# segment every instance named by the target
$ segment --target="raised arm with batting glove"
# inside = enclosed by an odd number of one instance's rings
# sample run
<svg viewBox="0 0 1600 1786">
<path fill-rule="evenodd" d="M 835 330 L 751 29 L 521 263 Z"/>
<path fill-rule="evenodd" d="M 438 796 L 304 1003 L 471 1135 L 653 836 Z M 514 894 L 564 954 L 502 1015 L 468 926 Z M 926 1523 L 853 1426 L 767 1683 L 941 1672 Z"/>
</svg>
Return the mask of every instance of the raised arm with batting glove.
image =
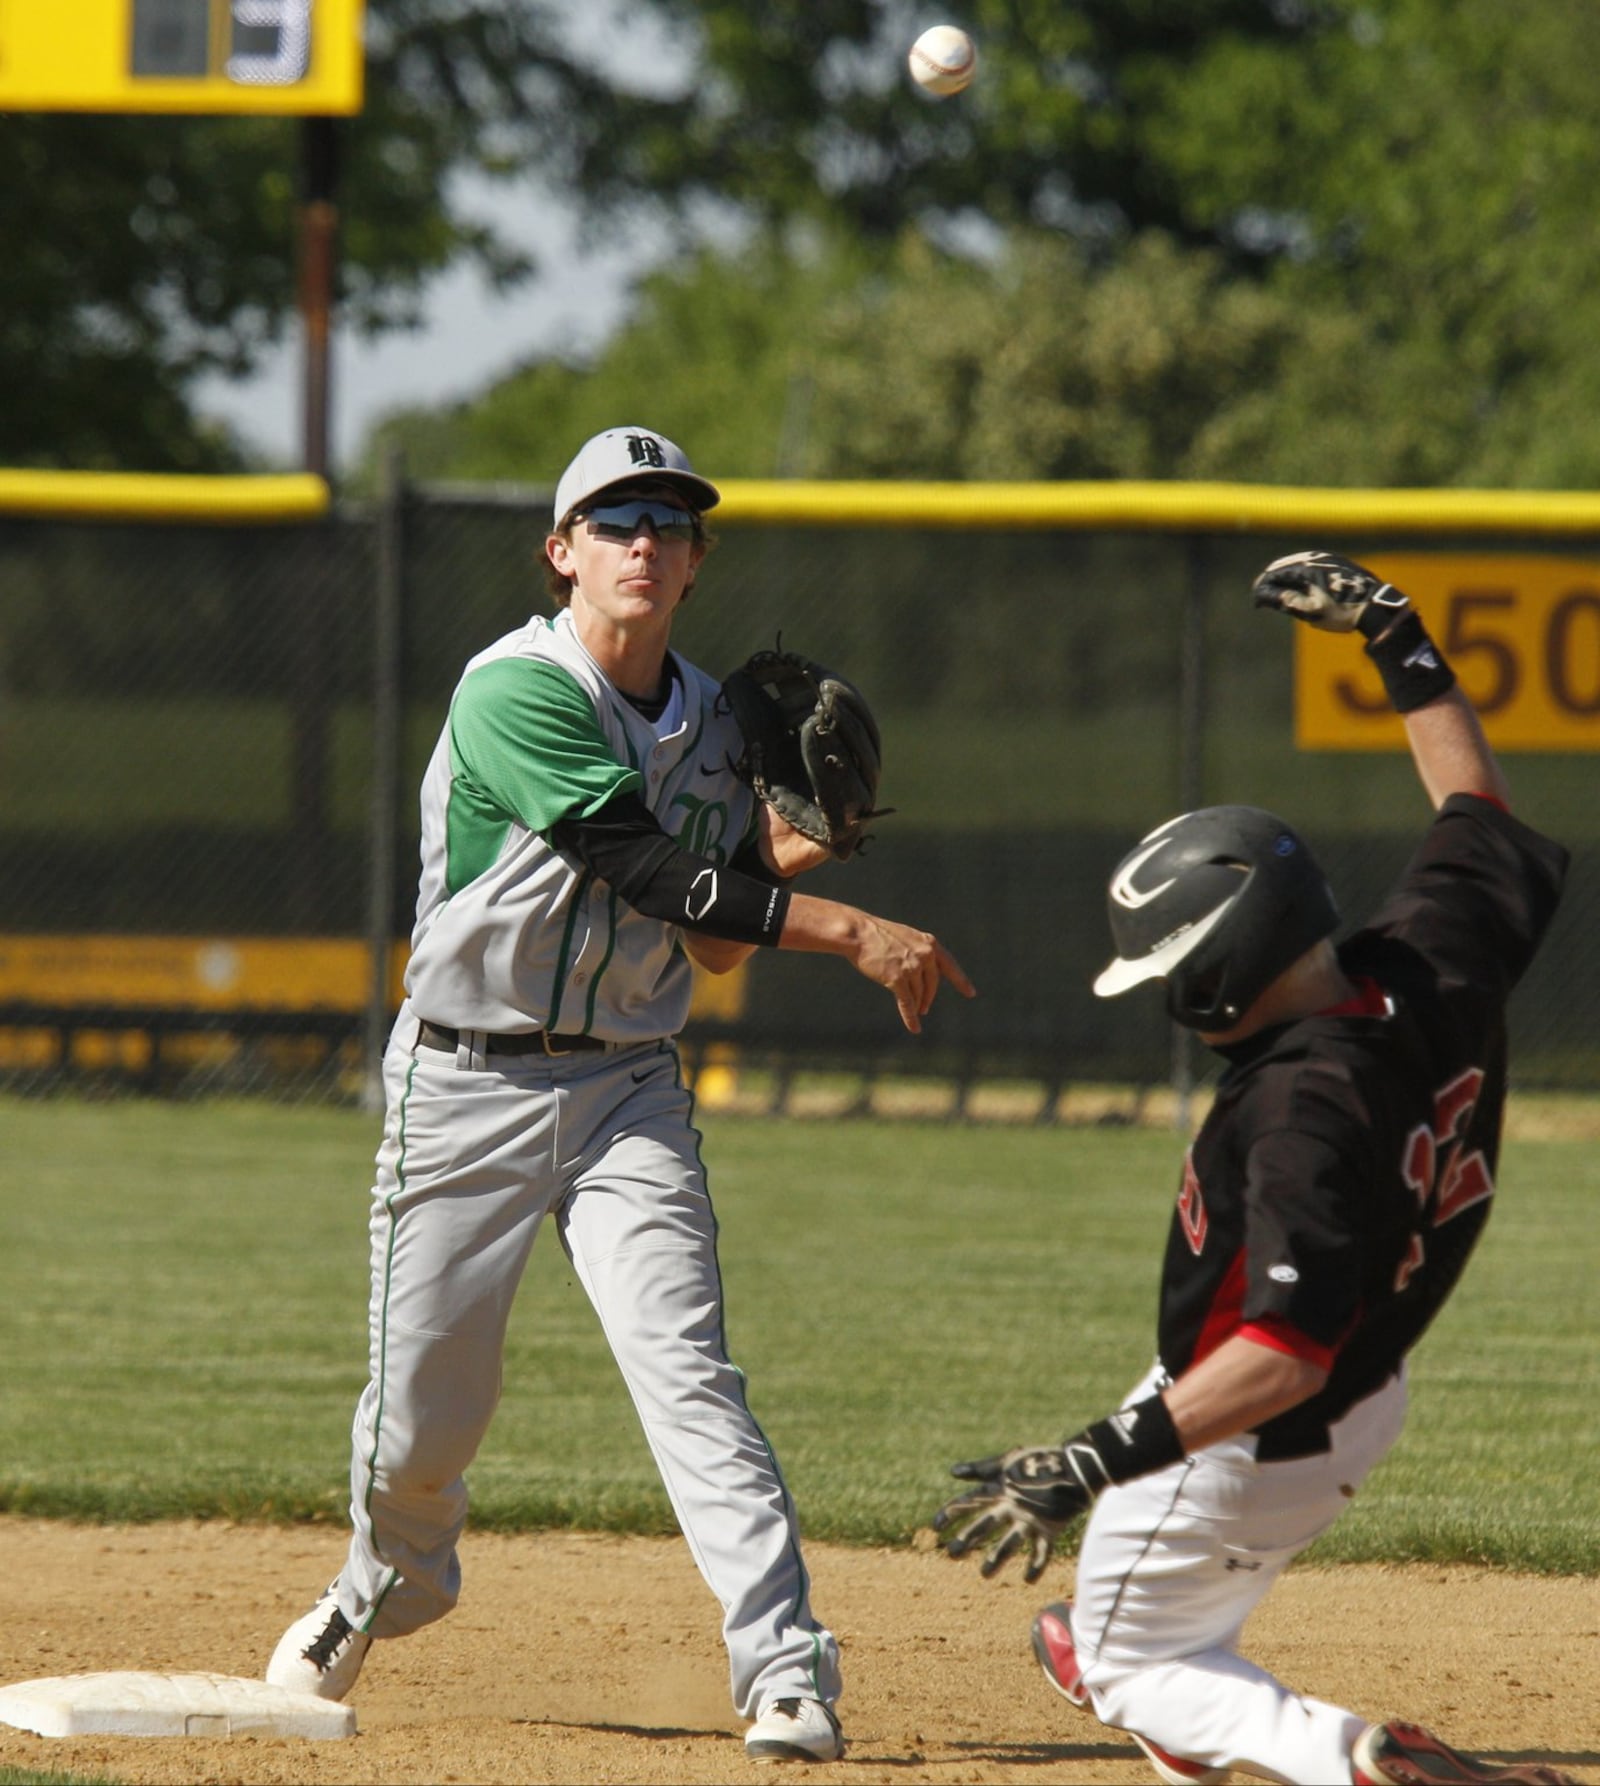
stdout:
<svg viewBox="0 0 1600 1786">
<path fill-rule="evenodd" d="M 1404 722 L 1415 766 L 1435 807 L 1454 793 L 1474 793 L 1509 805 L 1509 789 L 1475 712 L 1405 594 L 1364 566 L 1326 551 L 1307 551 L 1274 561 L 1254 582 L 1255 605 L 1280 611 L 1317 629 L 1332 632 L 1359 631 L 1393 705 Z"/>
</svg>

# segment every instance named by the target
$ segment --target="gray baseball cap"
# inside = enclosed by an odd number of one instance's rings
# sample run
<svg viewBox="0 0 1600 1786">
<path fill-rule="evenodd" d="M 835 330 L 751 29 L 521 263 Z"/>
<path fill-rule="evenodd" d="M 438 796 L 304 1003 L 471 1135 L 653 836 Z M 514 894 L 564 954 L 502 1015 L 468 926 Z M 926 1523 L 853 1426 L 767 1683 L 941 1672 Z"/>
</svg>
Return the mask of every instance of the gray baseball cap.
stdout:
<svg viewBox="0 0 1600 1786">
<path fill-rule="evenodd" d="M 695 473 L 682 449 L 662 435 L 644 428 L 623 426 L 607 430 L 587 441 L 564 471 L 556 488 L 553 521 L 558 528 L 572 511 L 610 487 L 648 481 L 678 486 L 691 508 L 701 513 L 720 502 L 720 492 L 711 482 Z"/>
</svg>

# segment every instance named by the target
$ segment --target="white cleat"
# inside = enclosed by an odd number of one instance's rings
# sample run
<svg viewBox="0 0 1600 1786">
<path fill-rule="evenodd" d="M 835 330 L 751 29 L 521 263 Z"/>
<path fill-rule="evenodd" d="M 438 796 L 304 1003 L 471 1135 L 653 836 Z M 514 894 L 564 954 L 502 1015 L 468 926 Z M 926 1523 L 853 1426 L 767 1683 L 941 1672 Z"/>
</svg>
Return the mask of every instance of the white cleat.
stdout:
<svg viewBox="0 0 1600 1786">
<path fill-rule="evenodd" d="M 842 1757 L 845 1747 L 839 1722 L 831 1707 L 818 1699 L 793 1697 L 770 1701 L 745 1735 L 746 1756 L 757 1762 L 796 1761 L 835 1761 Z"/>
<path fill-rule="evenodd" d="M 269 1684 L 291 1691 L 335 1701 L 343 1700 L 355 1683 L 372 1640 L 369 1636 L 355 1631 L 338 1608 L 336 1579 L 310 1611 L 294 1622 L 281 1637 L 264 1675 Z"/>
</svg>

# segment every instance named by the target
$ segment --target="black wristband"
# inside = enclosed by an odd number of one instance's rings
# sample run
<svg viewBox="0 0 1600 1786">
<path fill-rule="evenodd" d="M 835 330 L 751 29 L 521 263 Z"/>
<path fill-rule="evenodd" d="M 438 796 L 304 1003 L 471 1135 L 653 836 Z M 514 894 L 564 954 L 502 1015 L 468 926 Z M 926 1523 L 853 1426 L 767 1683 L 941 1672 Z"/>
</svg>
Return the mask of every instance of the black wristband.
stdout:
<svg viewBox="0 0 1600 1786">
<path fill-rule="evenodd" d="M 1406 714 L 1434 700 L 1455 685 L 1457 679 L 1436 648 L 1419 616 L 1413 610 L 1406 612 L 1387 634 L 1364 647 L 1381 675 L 1386 690 L 1397 713 Z"/>
<path fill-rule="evenodd" d="M 1082 1434 L 1065 1442 L 1064 1449 L 1070 1454 L 1075 1446 L 1087 1444 L 1093 1449 L 1107 1483 L 1116 1484 L 1163 1469 L 1182 1460 L 1186 1453 L 1164 1399 L 1158 1394 L 1127 1407 L 1086 1429 Z"/>
</svg>

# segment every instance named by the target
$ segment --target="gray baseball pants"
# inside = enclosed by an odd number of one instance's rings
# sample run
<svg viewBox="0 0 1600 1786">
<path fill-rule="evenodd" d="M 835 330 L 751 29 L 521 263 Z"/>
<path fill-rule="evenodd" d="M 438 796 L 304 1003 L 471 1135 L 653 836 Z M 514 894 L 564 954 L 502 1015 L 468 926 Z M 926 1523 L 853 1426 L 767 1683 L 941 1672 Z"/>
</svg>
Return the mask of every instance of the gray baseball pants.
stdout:
<svg viewBox="0 0 1600 1786">
<path fill-rule="evenodd" d="M 371 1206 L 370 1379 L 356 1410 L 352 1433 L 352 1536 L 338 1599 L 352 1625 L 379 1638 L 405 1635 L 451 1611 L 461 1590 L 457 1544 L 468 1510 L 464 1478 L 498 1402 L 507 1319 L 540 1223 L 550 1215 L 624 1377 L 673 1508 L 699 1570 L 722 1606 L 734 1707 L 750 1719 L 775 1697 L 838 1697 L 838 1644 L 812 1617 L 794 1507 L 768 1442 L 746 1406 L 743 1376 L 726 1355 L 714 1217 L 676 1050 L 669 1041 L 559 1058 L 452 1055 L 414 1045 L 416 1020 L 403 1010 L 384 1061 L 388 1111 Z"/>
</svg>

